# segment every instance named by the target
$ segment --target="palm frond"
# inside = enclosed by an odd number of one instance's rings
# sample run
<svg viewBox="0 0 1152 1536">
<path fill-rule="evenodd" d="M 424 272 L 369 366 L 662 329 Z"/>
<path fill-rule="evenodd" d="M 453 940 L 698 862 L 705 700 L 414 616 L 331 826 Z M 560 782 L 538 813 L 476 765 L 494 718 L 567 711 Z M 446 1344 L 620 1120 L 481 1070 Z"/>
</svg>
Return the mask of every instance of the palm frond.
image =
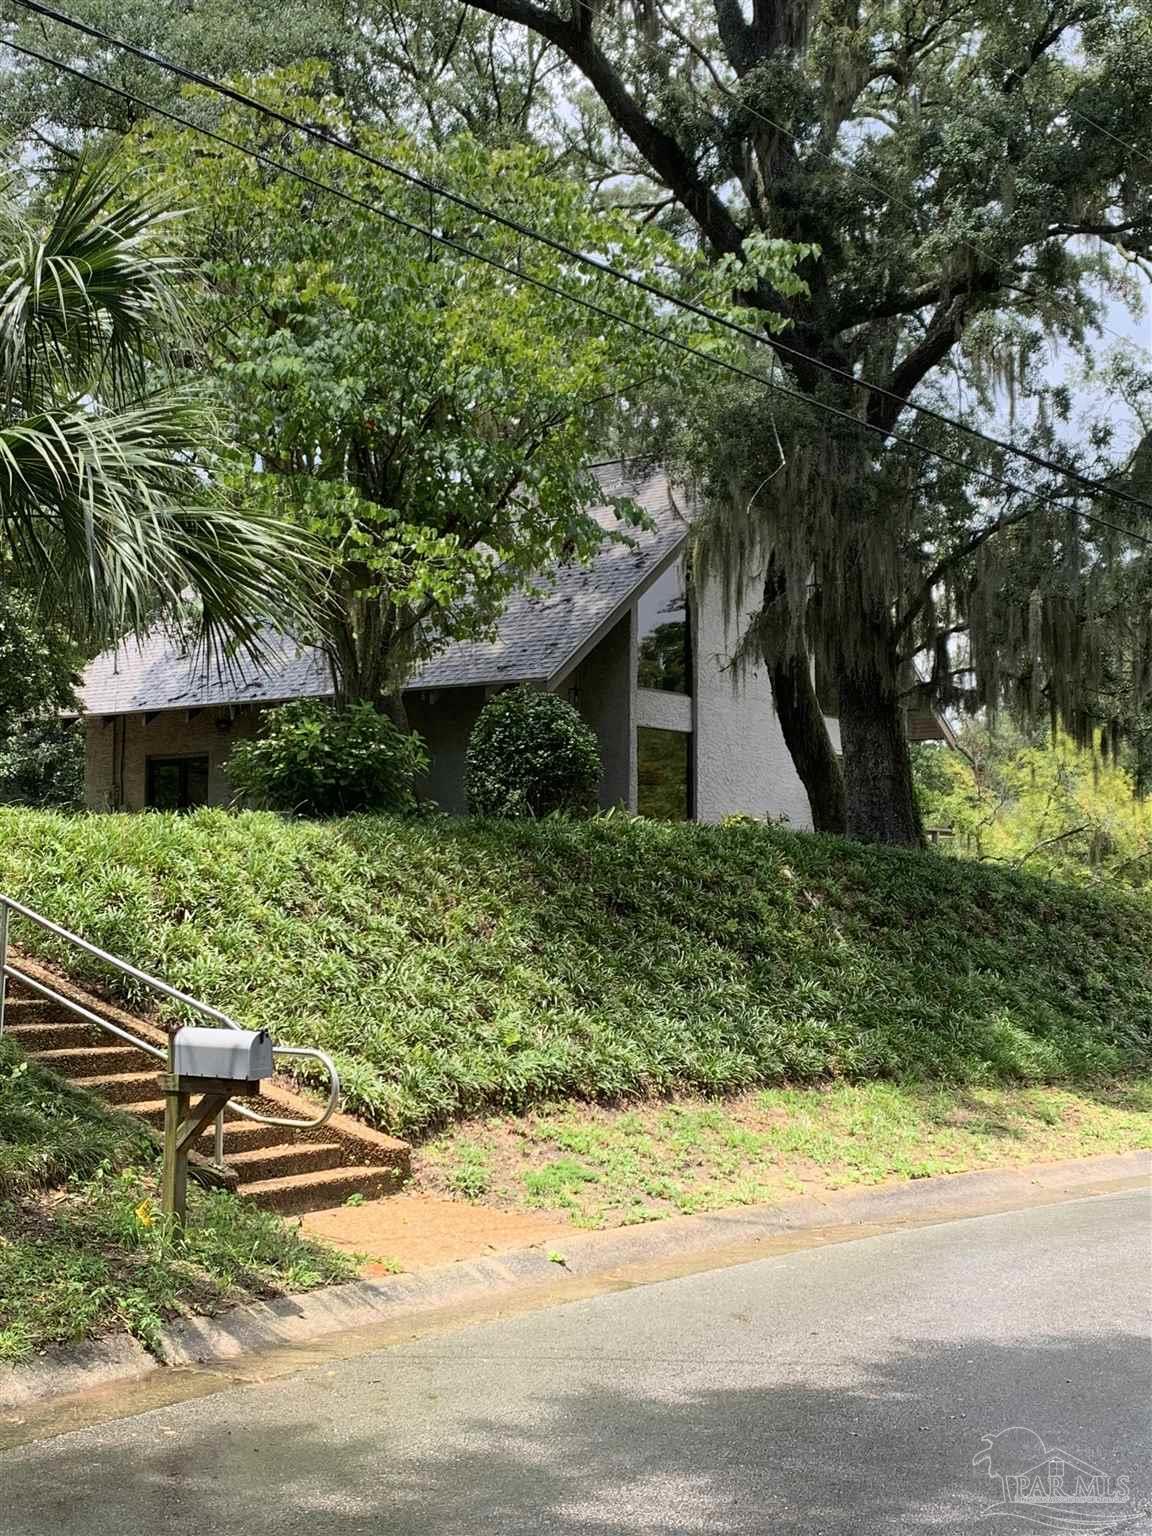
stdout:
<svg viewBox="0 0 1152 1536">
<path fill-rule="evenodd" d="M 173 213 L 133 192 L 106 157 L 83 157 L 69 175 L 47 224 L 35 228 L 17 197 L 0 196 L 0 226 L 7 255 L 0 267 L 0 558 L 16 561 L 78 634 L 102 642 L 145 629 L 160 615 L 186 609 L 190 591 L 201 645 L 222 661 L 238 647 L 258 655 L 265 621 L 302 629 L 318 567 L 304 532 L 269 515 L 238 506 L 212 482 L 218 430 L 204 400 L 196 392 L 166 385 L 168 349 L 188 336 L 182 295 L 185 266 L 171 238 Z"/>
<path fill-rule="evenodd" d="M 9 393 L 28 405 L 61 382 L 68 394 L 94 391 L 122 400 L 143 391 L 147 355 L 185 329 L 177 282 L 185 265 L 167 236 L 174 213 L 129 192 L 106 157 L 85 157 L 69 177 L 51 222 L 44 228 L 24 227 L 0 269 L 0 375 Z"/>
<path fill-rule="evenodd" d="M 0 427 L 0 540 L 20 565 L 40 574 L 56 608 L 77 629 L 98 639 L 146 629 L 162 611 L 175 611 L 188 589 L 195 595 L 201 641 L 219 661 L 235 644 L 258 653 L 263 623 L 274 620 L 289 627 L 300 620 L 314 564 L 307 535 L 290 525 L 211 496 L 203 470 L 203 450 L 210 423 L 202 402 L 187 391 L 165 390 L 128 407 L 100 412 L 80 400 Z"/>
</svg>

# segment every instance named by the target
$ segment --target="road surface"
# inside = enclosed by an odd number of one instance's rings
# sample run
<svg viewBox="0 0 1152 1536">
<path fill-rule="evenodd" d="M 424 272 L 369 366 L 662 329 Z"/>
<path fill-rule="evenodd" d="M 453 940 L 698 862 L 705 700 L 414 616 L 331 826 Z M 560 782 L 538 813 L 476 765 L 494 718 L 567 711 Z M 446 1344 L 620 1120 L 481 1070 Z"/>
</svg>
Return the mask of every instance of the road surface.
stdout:
<svg viewBox="0 0 1152 1536">
<path fill-rule="evenodd" d="M 1149 1199 L 1127 1193 L 923 1228 L 772 1258 L 462 1329 L 29 1445 L 0 1456 L 0 1531 L 5 1536 L 146 1536 L 176 1530 L 213 1536 L 476 1536 L 480 1533 L 615 1536 L 707 1532 L 738 1536 L 1093 1529 L 1152 1533 Z M 993 1519 L 988 1506 L 1009 1492 L 1015 1498 Z"/>
</svg>

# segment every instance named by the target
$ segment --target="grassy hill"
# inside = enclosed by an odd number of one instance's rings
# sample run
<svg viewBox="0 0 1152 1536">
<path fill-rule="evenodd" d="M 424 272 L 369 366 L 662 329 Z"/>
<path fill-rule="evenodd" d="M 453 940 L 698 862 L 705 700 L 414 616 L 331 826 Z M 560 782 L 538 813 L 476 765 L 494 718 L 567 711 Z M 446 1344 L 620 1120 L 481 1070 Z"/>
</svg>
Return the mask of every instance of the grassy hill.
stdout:
<svg viewBox="0 0 1152 1536">
<path fill-rule="evenodd" d="M 344 1068 L 350 1105 L 390 1130 L 411 1135 L 481 1111 L 519 1109 L 575 1096 L 602 1100 L 835 1079 L 1080 1082 L 1148 1069 L 1152 1058 L 1152 906 L 1138 897 L 1077 889 L 935 855 L 882 850 L 770 828 L 673 826 L 611 818 L 584 824 L 405 823 L 383 818 L 294 824 L 260 813 L 75 817 L 9 809 L 0 811 L 0 888 L 102 944 L 287 1042 L 329 1048 Z M 14 939 L 50 959 L 64 958 L 29 925 L 16 924 Z"/>
</svg>

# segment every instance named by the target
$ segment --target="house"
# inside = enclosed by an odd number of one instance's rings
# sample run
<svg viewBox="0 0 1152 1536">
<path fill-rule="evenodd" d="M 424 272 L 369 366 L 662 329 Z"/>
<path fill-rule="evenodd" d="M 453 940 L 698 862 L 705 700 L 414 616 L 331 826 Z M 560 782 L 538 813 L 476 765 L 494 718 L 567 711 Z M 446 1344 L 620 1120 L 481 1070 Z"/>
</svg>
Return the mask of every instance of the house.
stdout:
<svg viewBox="0 0 1152 1536">
<path fill-rule="evenodd" d="M 764 672 L 735 675 L 728 665 L 740 615 L 726 619 L 720 592 L 711 586 L 688 603 L 685 584 L 686 523 L 678 494 L 662 473 L 634 482 L 618 463 L 596 469 L 605 495 L 631 495 L 649 514 L 652 528 L 631 535 L 631 543 L 607 542 L 590 565 L 562 565 L 535 590 L 511 599 L 493 640 L 453 644 L 428 662 L 404 693 L 408 718 L 430 748 L 431 764 L 425 790 L 445 811 L 465 812 L 464 760 L 472 724 L 492 693 L 519 683 L 547 690 L 569 699 L 597 732 L 604 766 L 600 802 L 659 817 L 714 822 L 732 813 L 786 818 L 798 827 L 810 826 L 807 799 L 783 741 Z M 209 671 L 158 630 L 106 652 L 89 665 L 80 694 L 86 729 L 86 801 L 92 809 L 180 808 L 231 801 L 227 759 L 233 742 L 258 732 L 265 709 L 293 698 L 331 696 L 332 682 L 324 657 L 284 636 L 271 636 L 269 659 L 232 676 Z M 616 526 L 615 514 L 607 506 L 594 512 L 607 533 Z"/>
</svg>

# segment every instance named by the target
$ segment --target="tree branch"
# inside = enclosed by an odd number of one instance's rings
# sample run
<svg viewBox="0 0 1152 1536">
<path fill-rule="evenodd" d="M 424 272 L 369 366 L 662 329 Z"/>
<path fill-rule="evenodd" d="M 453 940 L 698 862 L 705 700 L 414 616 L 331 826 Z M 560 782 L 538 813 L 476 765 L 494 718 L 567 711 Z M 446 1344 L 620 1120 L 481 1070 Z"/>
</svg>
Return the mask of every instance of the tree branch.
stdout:
<svg viewBox="0 0 1152 1536">
<path fill-rule="evenodd" d="M 714 8 L 720 39 L 730 64 L 739 77 L 745 75 L 756 61 L 753 27 L 745 21 L 739 0 L 714 0 Z"/>
<path fill-rule="evenodd" d="M 904 634 L 925 606 L 933 590 L 949 571 L 968 558 L 997 534 L 1035 514 L 1039 503 L 1031 500 L 1015 512 L 1007 514 L 984 527 L 939 561 L 921 582 L 917 597 L 897 622 L 895 632 L 897 636 Z"/>
<path fill-rule="evenodd" d="M 635 146 L 688 211 L 716 255 L 735 254 L 742 248 L 743 232 L 723 202 L 701 176 L 684 147 L 646 114 L 593 36 L 589 8 L 580 6 L 581 24 L 573 24 L 527 0 L 465 0 L 473 8 L 528 28 L 554 44 L 581 72 L 596 91 L 617 127 Z"/>
</svg>

